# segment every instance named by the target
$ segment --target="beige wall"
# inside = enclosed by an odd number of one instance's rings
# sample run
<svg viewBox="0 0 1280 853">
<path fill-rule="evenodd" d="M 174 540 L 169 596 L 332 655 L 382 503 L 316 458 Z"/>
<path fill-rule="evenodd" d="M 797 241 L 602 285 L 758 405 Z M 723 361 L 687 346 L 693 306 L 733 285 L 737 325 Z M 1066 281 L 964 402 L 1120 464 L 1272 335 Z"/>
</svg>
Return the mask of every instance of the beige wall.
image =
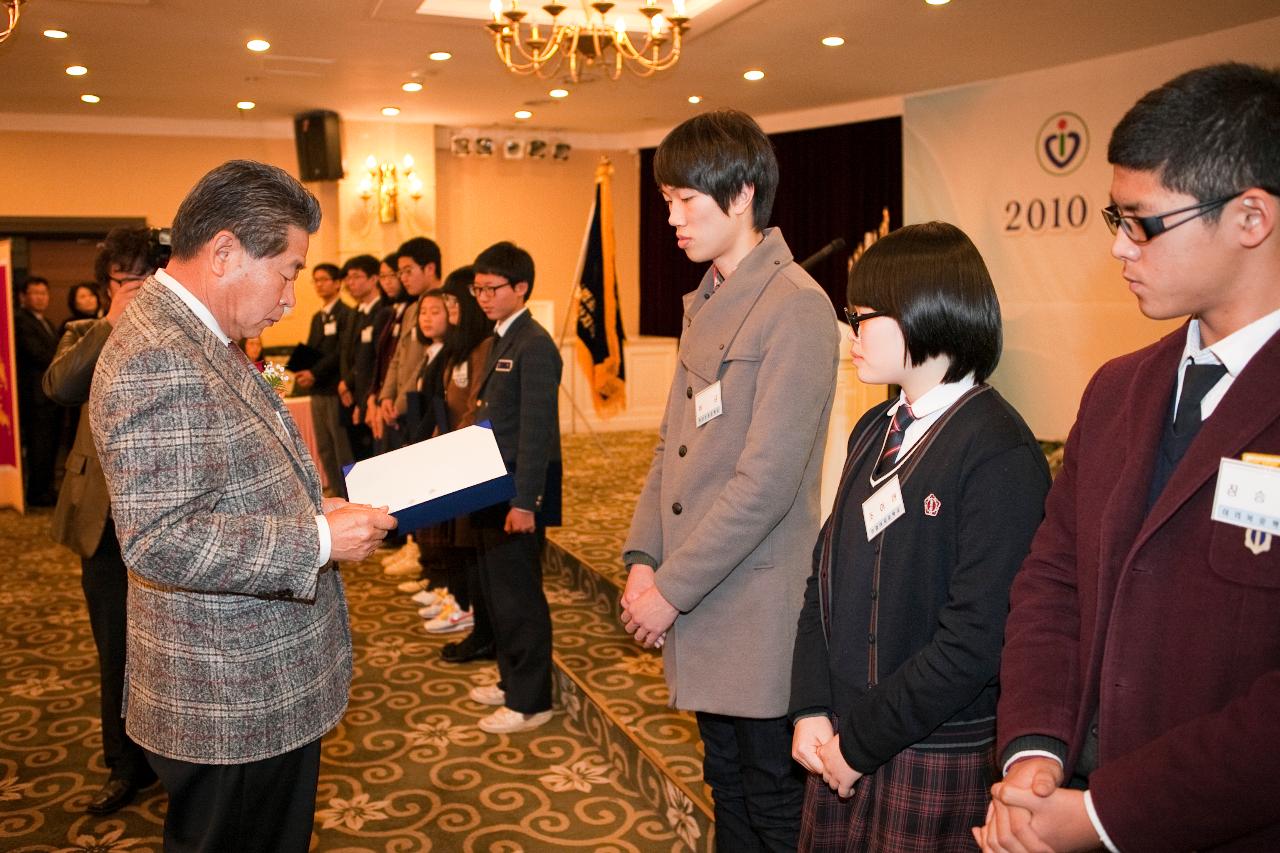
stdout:
<svg viewBox="0 0 1280 853">
<path fill-rule="evenodd" d="M 446 271 L 471 262 L 480 251 L 499 240 L 512 240 L 532 253 L 537 270 L 534 298 L 554 301 L 555 328 L 550 331 L 558 338 L 562 329 L 594 196 L 594 173 L 602 152 L 574 148 L 568 161 L 465 157 L 460 159 L 442 150 L 437 155 L 439 238 Z M 620 300 L 626 334 L 638 335 L 638 230 L 638 153 L 612 150 L 607 153 L 614 165 L 613 192 Z"/>
<path fill-rule="evenodd" d="M 381 257 L 409 237 L 422 234 L 435 238 L 442 247 L 446 271 L 472 260 L 479 251 L 497 240 L 510 239 L 530 249 L 538 268 L 536 297 L 554 301 L 557 328 L 562 324 L 592 199 L 594 170 L 601 152 L 575 149 L 567 162 L 458 159 L 435 149 L 435 126 L 372 122 L 346 122 L 343 127 L 346 180 L 308 184 L 326 212 L 320 232 L 311 240 L 308 263 L 339 262 L 365 252 Z M 285 137 L 259 138 L 12 131 L 0 133 L 0 216 L 69 217 L 144 217 L 155 226 L 169 225 L 184 194 L 201 174 L 229 158 L 250 158 L 272 163 L 297 174 L 293 140 Z M 638 155 L 631 152 L 609 152 L 615 166 L 614 187 L 619 276 L 625 327 L 630 335 L 638 329 Z M 402 163 L 406 153 L 412 156 L 425 193 L 418 203 L 402 196 L 398 223 L 379 224 L 371 205 L 358 197 L 367 156 Z M 319 304 L 305 272 L 298 281 L 298 309 L 264 335 L 268 344 L 287 344 L 305 339 L 309 318 Z"/>
</svg>

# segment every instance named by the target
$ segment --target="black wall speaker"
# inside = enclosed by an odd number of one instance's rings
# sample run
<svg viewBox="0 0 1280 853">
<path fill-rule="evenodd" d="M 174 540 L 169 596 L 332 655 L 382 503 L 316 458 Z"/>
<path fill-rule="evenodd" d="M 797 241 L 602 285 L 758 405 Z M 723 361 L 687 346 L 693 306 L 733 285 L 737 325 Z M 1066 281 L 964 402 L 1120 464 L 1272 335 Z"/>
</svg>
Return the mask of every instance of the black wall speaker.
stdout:
<svg viewBox="0 0 1280 853">
<path fill-rule="evenodd" d="M 317 110 L 299 114 L 294 119 L 295 138 L 300 177 L 302 181 L 338 180 L 344 177 L 341 159 L 340 118 L 336 112 L 325 110 Z"/>
</svg>

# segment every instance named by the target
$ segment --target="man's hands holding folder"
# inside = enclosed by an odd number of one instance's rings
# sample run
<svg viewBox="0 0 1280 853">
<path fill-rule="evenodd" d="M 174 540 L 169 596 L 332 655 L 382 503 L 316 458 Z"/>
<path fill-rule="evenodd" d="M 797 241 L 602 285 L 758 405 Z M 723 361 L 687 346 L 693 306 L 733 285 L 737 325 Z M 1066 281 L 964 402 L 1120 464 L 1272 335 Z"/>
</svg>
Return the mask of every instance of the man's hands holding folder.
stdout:
<svg viewBox="0 0 1280 853">
<path fill-rule="evenodd" d="M 325 498 L 322 508 L 330 529 L 331 543 L 331 559 L 338 561 L 360 561 L 370 556 L 389 531 L 397 526 L 397 519 L 388 514 L 386 506 L 376 508 L 362 504 L 353 504 L 339 498 Z"/>
</svg>

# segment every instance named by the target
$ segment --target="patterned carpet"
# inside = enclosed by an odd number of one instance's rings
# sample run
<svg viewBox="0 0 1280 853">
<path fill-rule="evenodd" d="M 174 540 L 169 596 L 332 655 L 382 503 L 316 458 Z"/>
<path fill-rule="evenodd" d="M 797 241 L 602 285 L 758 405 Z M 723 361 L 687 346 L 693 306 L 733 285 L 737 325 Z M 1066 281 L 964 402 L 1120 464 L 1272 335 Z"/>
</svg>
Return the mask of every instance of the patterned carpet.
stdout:
<svg viewBox="0 0 1280 853">
<path fill-rule="evenodd" d="M 545 584 L 554 615 L 557 709 L 553 722 L 531 733 L 492 737 L 478 729 L 475 722 L 490 710 L 467 699 L 469 688 L 496 680 L 496 671 L 481 664 L 450 666 L 439 661 L 438 649 L 448 637 L 426 635 L 407 597 L 396 592 L 375 561 L 345 567 L 356 653 L 350 708 L 341 725 L 324 740 L 313 851 L 452 851 L 507 853 L 546 851 L 705 851 L 714 848 L 710 795 L 701 780 L 701 746 L 692 716 L 668 708 L 660 657 L 637 647 L 617 624 L 618 600 L 625 577 L 619 553 L 656 441 L 654 432 L 565 435 L 565 515 L 571 525 L 550 532 Z M 79 582 L 79 560 L 47 539 L 48 510 L 29 515 L 0 510 L 0 544 L 7 581 L 0 593 L 0 850 L 147 853 L 160 850 L 166 799 L 158 785 L 146 790 L 130 807 L 103 819 L 84 814 L 84 805 L 105 778 L 98 721 L 96 656 Z M 1051 463 L 1060 464 L 1061 446 L 1045 444 Z"/>
<path fill-rule="evenodd" d="M 576 720 L 591 721 L 581 702 L 536 732 L 501 736 L 483 734 L 474 723 L 489 710 L 466 698 L 471 686 L 495 681 L 495 671 L 480 664 L 452 666 L 440 662 L 436 652 L 445 639 L 424 634 L 413 608 L 372 562 L 345 568 L 356 648 L 350 708 L 341 726 L 325 739 L 312 851 L 673 851 L 690 849 L 700 833 L 692 804 L 681 790 L 650 776 L 643 795 L 629 780 L 637 775 L 600 750 Z M 166 800 L 159 786 L 148 789 L 129 808 L 103 819 L 84 814 L 83 806 L 104 778 L 97 720 L 96 658 L 73 555 L 47 540 L 48 512 L 22 516 L 0 511 L 0 553 L 6 554 L 6 585 L 0 593 L 0 848 L 9 851 L 158 851 Z M 548 588 L 557 605 L 557 638 L 574 644 L 575 627 L 561 623 L 567 605 L 590 603 L 549 576 Z"/>
</svg>

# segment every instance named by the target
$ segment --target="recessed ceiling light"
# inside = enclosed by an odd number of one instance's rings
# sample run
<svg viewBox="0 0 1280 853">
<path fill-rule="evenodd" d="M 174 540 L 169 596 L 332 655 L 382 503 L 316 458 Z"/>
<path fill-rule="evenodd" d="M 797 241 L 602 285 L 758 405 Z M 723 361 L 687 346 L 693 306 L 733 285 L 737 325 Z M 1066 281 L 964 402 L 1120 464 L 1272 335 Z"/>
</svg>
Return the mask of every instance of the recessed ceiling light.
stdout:
<svg viewBox="0 0 1280 853">
<path fill-rule="evenodd" d="M 530 110 L 519 110 L 514 113 L 514 117 L 519 120 L 526 120 L 531 118 L 533 114 Z"/>
<path fill-rule="evenodd" d="M 838 36 L 829 36 L 822 39 L 822 44 L 831 47 L 837 47 L 845 44 L 845 39 Z"/>
<path fill-rule="evenodd" d="M 71 76 L 83 76 L 88 73 L 88 69 L 86 67 L 78 65 L 74 65 L 66 68 L 65 73 Z"/>
<path fill-rule="evenodd" d="M 688 103 L 693 104 L 698 104 L 702 102 L 702 97 L 697 95 L 693 95 L 688 97 Z"/>
<path fill-rule="evenodd" d="M 414 81 L 409 81 L 402 84 L 402 90 L 406 92 L 414 93 L 422 91 L 424 85 L 420 82 Z"/>
<path fill-rule="evenodd" d="M 445 51 L 436 51 L 429 54 L 428 59 L 435 61 L 446 61 L 452 58 L 452 53 Z"/>
<path fill-rule="evenodd" d="M 59 40 L 68 38 L 68 32 L 58 29 L 47 29 L 42 32 L 44 36 L 51 39 L 57 39 Z"/>
<path fill-rule="evenodd" d="M 236 103 L 236 109 L 243 111 L 253 110 L 257 105 L 254 101 L 243 100 Z"/>
<path fill-rule="evenodd" d="M 566 98 L 569 94 L 568 90 L 561 88 L 557 88 L 549 91 L 549 95 L 553 98 Z"/>
<path fill-rule="evenodd" d="M 381 113 L 383 116 L 392 117 L 399 115 L 401 111 L 398 107 L 388 106 L 381 109 Z"/>
<path fill-rule="evenodd" d="M 254 39 L 247 42 L 246 45 L 247 49 L 254 52 L 264 52 L 270 49 L 270 43 L 262 39 Z"/>
<path fill-rule="evenodd" d="M 80 99 L 83 103 L 96 104 L 101 100 L 99 96 L 92 94 L 81 94 Z"/>
<path fill-rule="evenodd" d="M 927 5 L 939 6 L 948 4 L 951 0 L 926 0 Z"/>
<path fill-rule="evenodd" d="M 765 75 L 762 70 L 752 69 L 743 74 L 744 79 L 751 81 L 757 81 L 763 79 Z"/>
</svg>

